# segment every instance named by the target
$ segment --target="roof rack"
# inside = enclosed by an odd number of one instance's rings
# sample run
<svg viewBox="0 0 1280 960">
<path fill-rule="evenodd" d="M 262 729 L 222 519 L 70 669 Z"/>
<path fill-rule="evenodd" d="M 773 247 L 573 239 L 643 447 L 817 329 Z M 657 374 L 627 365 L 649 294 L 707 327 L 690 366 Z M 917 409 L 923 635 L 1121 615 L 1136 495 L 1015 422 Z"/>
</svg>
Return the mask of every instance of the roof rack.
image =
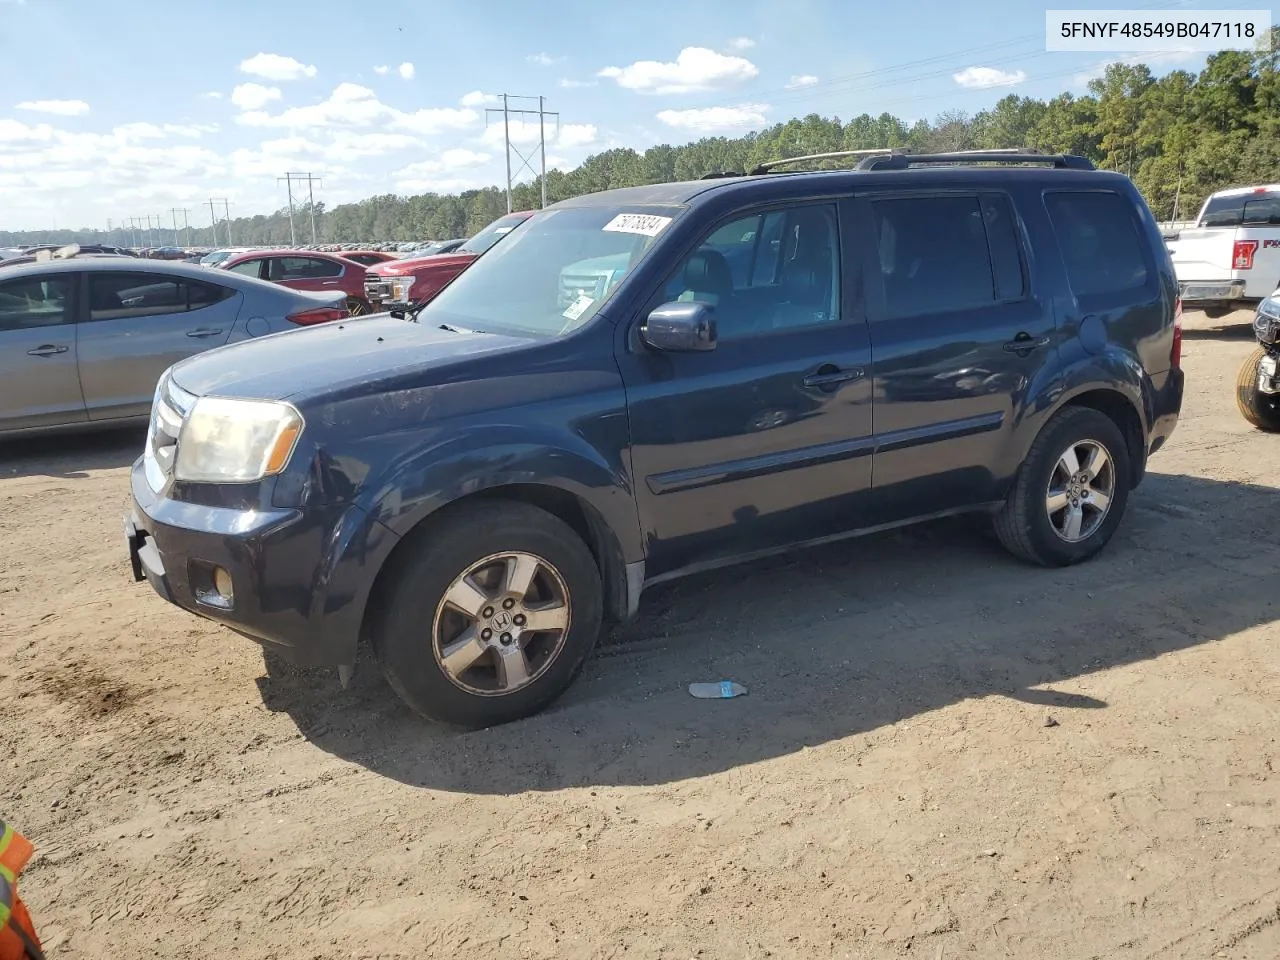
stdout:
<svg viewBox="0 0 1280 960">
<path fill-rule="evenodd" d="M 876 148 L 829 152 L 774 160 L 756 166 L 750 171 L 750 175 L 754 176 L 766 174 L 773 171 L 777 167 L 805 161 L 821 160 L 860 156 L 864 157 L 877 156 L 893 156 L 902 152 L 902 148 Z"/>
<path fill-rule="evenodd" d="M 1095 165 L 1086 157 L 1067 154 L 1045 154 L 1029 149 L 1011 149 L 958 151 L 934 154 L 911 154 L 901 153 L 868 157 L 860 162 L 855 169 L 864 171 L 877 170 L 904 170 L 913 166 L 970 164 L 977 163 L 1034 164 L 1050 164 L 1056 169 L 1096 170 Z"/>
</svg>

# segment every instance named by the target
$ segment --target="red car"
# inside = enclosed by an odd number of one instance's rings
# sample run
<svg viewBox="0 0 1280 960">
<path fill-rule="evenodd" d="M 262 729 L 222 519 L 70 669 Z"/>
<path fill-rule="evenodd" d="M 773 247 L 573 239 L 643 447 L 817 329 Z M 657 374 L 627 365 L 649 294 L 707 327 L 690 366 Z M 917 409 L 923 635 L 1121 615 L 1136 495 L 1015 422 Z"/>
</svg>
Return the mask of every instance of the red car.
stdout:
<svg viewBox="0 0 1280 960">
<path fill-rule="evenodd" d="M 384 304 L 399 302 L 418 302 L 431 298 L 486 251 L 537 211 L 522 211 L 507 214 L 494 221 L 468 240 L 453 253 L 397 260 L 372 267 L 367 272 L 365 296 L 374 309 L 381 309 Z"/>
<path fill-rule="evenodd" d="M 323 292 L 344 292 L 347 297 L 347 308 L 353 317 L 370 312 L 370 305 L 365 294 L 366 269 L 364 264 L 334 254 L 299 250 L 268 250 L 248 252 L 229 258 L 220 265 L 221 269 L 274 282 L 295 289 Z"/>
</svg>

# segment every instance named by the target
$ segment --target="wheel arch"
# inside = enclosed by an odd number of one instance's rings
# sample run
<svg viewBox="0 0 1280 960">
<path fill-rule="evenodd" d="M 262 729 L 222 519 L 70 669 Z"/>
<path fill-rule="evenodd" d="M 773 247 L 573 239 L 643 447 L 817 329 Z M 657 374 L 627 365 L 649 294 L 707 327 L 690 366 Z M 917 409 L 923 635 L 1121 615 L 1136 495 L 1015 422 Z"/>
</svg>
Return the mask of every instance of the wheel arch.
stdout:
<svg viewBox="0 0 1280 960">
<path fill-rule="evenodd" d="M 1131 488 L 1139 485 L 1145 475 L 1146 461 L 1146 433 L 1139 410 L 1133 399 L 1125 393 L 1110 387 L 1084 388 L 1063 401 L 1057 409 L 1062 409 L 1069 406 L 1083 407 L 1095 410 L 1111 419 L 1118 427 L 1125 439 L 1131 470 L 1130 482 Z"/>
</svg>

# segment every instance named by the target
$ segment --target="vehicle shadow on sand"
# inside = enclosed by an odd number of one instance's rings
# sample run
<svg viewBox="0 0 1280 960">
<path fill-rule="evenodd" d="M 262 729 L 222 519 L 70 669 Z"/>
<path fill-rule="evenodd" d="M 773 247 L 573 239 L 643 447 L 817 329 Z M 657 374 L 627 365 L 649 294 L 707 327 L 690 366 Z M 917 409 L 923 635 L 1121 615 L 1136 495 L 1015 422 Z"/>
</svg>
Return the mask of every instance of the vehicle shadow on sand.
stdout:
<svg viewBox="0 0 1280 960">
<path fill-rule="evenodd" d="M 1107 709 L 1108 704 L 1068 688 L 1080 677 L 1217 640 L 1280 617 L 1267 591 L 1251 589 L 1258 569 L 1275 569 L 1280 553 L 1253 521 L 1275 505 L 1274 488 L 1152 473 L 1130 503 L 1130 512 L 1105 554 L 1090 563 L 1058 571 L 1019 564 L 964 521 L 945 522 L 854 540 L 691 578 L 645 592 L 638 620 L 607 635 L 572 689 L 543 714 L 503 727 L 471 732 L 430 724 L 400 704 L 365 651 L 352 689 L 340 693 L 332 671 L 296 671 L 271 658 L 259 686 L 266 706 L 290 714 L 304 736 L 325 751 L 407 784 L 461 792 L 504 794 L 578 786 L 659 784 L 712 774 L 878 728 L 965 700 L 999 695 L 1026 703 L 1028 729 L 1044 725 L 1046 708 L 1064 725 L 1074 722 L 1074 711 Z M 742 681 L 750 695 L 729 701 L 692 699 L 686 689 L 691 681 L 727 679 Z"/>
<path fill-rule="evenodd" d="M 146 425 L 105 429 L 99 432 L 48 435 L 28 438 L 0 439 L 0 479 L 35 476 L 44 476 L 67 479 L 85 479 L 91 470 L 113 469 L 128 466 L 142 453 L 146 434 Z"/>
</svg>

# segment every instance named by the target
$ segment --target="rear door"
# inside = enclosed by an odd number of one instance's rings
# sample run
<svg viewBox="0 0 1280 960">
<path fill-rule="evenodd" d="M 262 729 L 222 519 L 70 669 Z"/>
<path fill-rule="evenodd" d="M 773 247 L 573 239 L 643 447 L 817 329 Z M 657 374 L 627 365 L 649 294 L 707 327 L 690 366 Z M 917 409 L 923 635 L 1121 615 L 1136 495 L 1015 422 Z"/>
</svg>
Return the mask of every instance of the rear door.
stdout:
<svg viewBox="0 0 1280 960">
<path fill-rule="evenodd" d="M 228 342 L 243 298 L 238 291 L 210 281 L 198 281 L 179 276 L 131 271 L 97 271 L 87 272 L 84 317 L 78 326 L 78 362 L 88 417 L 92 421 L 147 415 L 159 376 L 174 362 Z"/>
<path fill-rule="evenodd" d="M 48 275 L 27 275 L 0 281 L 0 431 L 33 429 L 85 422 L 86 413 L 77 373 L 76 331 L 74 319 L 78 273 L 60 272 Z"/>
<path fill-rule="evenodd" d="M 1050 296 L 1031 283 L 1023 227 L 1010 196 L 998 191 L 950 191 L 933 194 L 875 195 L 859 201 L 863 214 L 858 221 L 871 230 L 868 296 L 874 368 L 875 418 L 874 502 L 877 519 L 889 521 L 949 510 L 996 499 L 1008 474 L 1015 433 L 1024 415 L 1026 398 L 1056 372 L 1056 332 Z"/>
<path fill-rule="evenodd" d="M 271 257 L 268 263 L 268 279 L 291 288 L 319 292 L 335 292 L 341 289 L 344 267 L 339 263 L 321 258 L 297 256 Z"/>
</svg>

